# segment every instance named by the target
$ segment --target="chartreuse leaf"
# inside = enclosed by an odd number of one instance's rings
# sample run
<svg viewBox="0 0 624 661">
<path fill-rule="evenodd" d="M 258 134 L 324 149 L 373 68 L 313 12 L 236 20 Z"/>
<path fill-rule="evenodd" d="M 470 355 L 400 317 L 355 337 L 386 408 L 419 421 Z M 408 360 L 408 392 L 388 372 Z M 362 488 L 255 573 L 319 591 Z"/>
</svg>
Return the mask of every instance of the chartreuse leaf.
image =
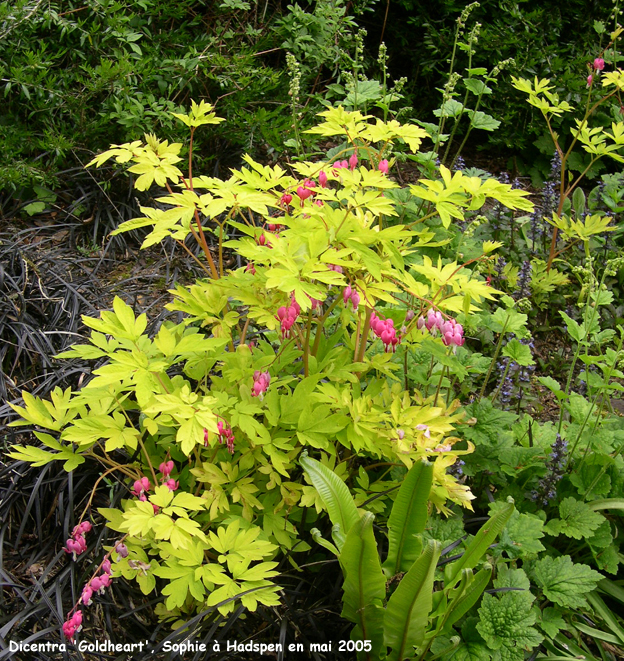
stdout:
<svg viewBox="0 0 624 661">
<path fill-rule="evenodd" d="M 428 513 L 427 502 L 433 479 L 433 465 L 427 461 L 422 461 L 415 463 L 403 480 L 388 520 L 388 535 L 389 547 L 388 554 L 383 566 L 387 573 L 392 577 L 400 572 L 408 571 L 420 554 L 422 547 L 422 541 L 420 534 L 424 531 Z"/>
<path fill-rule="evenodd" d="M 586 599 L 587 593 L 591 592 L 602 578 L 601 574 L 593 570 L 588 565 L 573 563 L 570 556 L 546 557 L 539 560 L 533 568 L 532 574 L 535 581 L 543 590 L 546 597 L 558 605 L 569 608 L 581 608 L 587 605 Z"/>
<path fill-rule="evenodd" d="M 342 480 L 331 470 L 316 460 L 311 458 L 306 455 L 301 457 L 300 462 L 320 496 L 328 512 L 330 519 L 334 525 L 338 525 L 343 533 L 347 534 L 351 527 L 359 521 L 360 517 L 357 508 L 348 488 Z M 338 545 L 339 551 L 342 546 Z"/>
<path fill-rule="evenodd" d="M 387 656 L 388 661 L 400 661 L 413 654 L 413 647 L 423 644 L 429 614 L 432 604 L 433 583 L 435 570 L 440 553 L 440 543 L 431 539 L 419 558 L 414 563 L 411 568 L 405 575 L 388 601 L 384 619 L 384 632 L 385 644 L 391 648 L 391 653 Z"/>
<path fill-rule="evenodd" d="M 385 578 L 382 571 L 372 526 L 374 515 L 368 512 L 349 530 L 339 558 L 340 564 L 344 575 L 342 616 L 355 623 L 357 627 L 354 639 L 371 640 L 372 650 L 364 656 L 368 659 L 377 658 L 383 644 L 383 635 L 382 602 L 386 595 Z"/>
<path fill-rule="evenodd" d="M 447 567 L 445 571 L 445 581 L 446 585 L 452 585 L 457 581 L 462 569 L 470 568 L 474 568 L 479 561 L 496 538 L 501 532 L 510 518 L 515 509 L 513 500 L 509 499 L 480 529 L 473 539 L 469 544 L 461 558 Z"/>
</svg>

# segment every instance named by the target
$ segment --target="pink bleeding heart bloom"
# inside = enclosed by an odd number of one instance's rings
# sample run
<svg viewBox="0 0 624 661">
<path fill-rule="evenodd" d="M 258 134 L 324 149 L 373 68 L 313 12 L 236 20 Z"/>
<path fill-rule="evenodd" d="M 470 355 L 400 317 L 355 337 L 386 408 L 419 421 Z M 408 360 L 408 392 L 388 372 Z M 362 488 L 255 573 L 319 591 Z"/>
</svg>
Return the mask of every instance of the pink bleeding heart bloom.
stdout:
<svg viewBox="0 0 624 661">
<path fill-rule="evenodd" d="M 177 490 L 179 486 L 179 481 L 177 481 L 173 479 L 169 479 L 165 484 L 168 488 L 172 492 Z"/>
<path fill-rule="evenodd" d="M 396 329 L 394 327 L 394 322 L 391 318 L 383 319 L 378 317 L 375 311 L 372 311 L 369 324 L 375 335 L 382 340 L 385 352 L 394 351 L 396 350 L 396 346 L 400 340 L 396 333 Z"/>
<path fill-rule="evenodd" d="M 343 291 L 343 300 L 345 304 L 346 305 L 352 294 L 352 289 L 350 285 L 347 285 Z"/>
<path fill-rule="evenodd" d="M 357 167 L 358 161 L 357 153 L 355 151 L 350 157 L 348 162 L 350 170 L 353 171 Z"/>
<path fill-rule="evenodd" d="M 151 484 L 146 476 L 134 482 L 132 492 L 135 496 L 139 496 L 142 500 L 146 500 L 146 497 L 141 498 L 141 496 L 145 496 L 145 492 L 151 490 Z"/>
<path fill-rule="evenodd" d="M 431 332 L 435 333 L 436 330 L 442 330 L 444 320 L 440 311 L 434 311 L 433 309 L 429 309 L 427 314 L 427 318 L 425 323 L 426 328 Z"/>
<path fill-rule="evenodd" d="M 111 585 L 112 581 L 112 577 L 108 574 L 104 573 L 99 576 L 101 585 L 100 592 L 104 592 L 105 588 L 109 587 Z"/>
<path fill-rule="evenodd" d="M 88 521 L 84 521 L 76 526 L 73 531 L 71 535 L 79 535 L 87 533 L 92 530 L 92 524 Z"/>
<path fill-rule="evenodd" d="M 254 264 L 251 262 L 250 262 L 246 265 L 245 270 L 246 272 L 250 272 L 253 276 L 254 275 L 256 274 L 256 270 Z"/>
<path fill-rule="evenodd" d="M 85 606 L 91 605 L 92 601 L 93 592 L 92 588 L 87 584 L 83 589 L 80 600 Z"/>
<path fill-rule="evenodd" d="M 325 188 L 327 185 L 328 178 L 327 174 L 323 171 L 321 171 L 318 176 L 319 183 L 322 188 Z"/>
<path fill-rule="evenodd" d="M 343 269 L 341 266 L 333 264 L 327 264 L 327 268 L 332 271 L 339 273 L 343 273 Z"/>
<path fill-rule="evenodd" d="M 589 87 L 592 85 L 593 79 L 593 74 L 592 76 L 591 74 L 587 76 L 587 87 Z"/>
<path fill-rule="evenodd" d="M 66 553 L 71 553 L 74 561 L 79 556 L 87 550 L 87 545 L 84 534 L 91 531 L 92 527 L 91 522 L 85 521 L 74 527 L 71 537 L 67 539 L 64 549 Z"/>
<path fill-rule="evenodd" d="M 280 201 L 282 205 L 286 207 L 289 206 L 292 200 L 292 195 L 288 193 L 284 193 L 281 197 Z"/>
<path fill-rule="evenodd" d="M 282 335 L 282 339 L 290 337 L 290 330 L 296 321 L 300 313 L 300 306 L 292 296 L 291 299 L 291 304 L 288 306 L 281 306 L 277 312 L 277 317 L 280 322 Z"/>
<path fill-rule="evenodd" d="M 598 71 L 602 71 L 605 67 L 605 63 L 604 59 L 599 57 L 595 59 L 593 65 L 594 69 Z"/>
<path fill-rule="evenodd" d="M 300 203 L 301 207 L 303 207 L 305 200 L 312 196 L 313 192 L 313 191 L 308 188 L 302 187 L 304 186 L 299 186 L 296 192 L 301 201 Z"/>
<path fill-rule="evenodd" d="M 312 297 L 308 295 L 310 299 L 311 303 L 311 309 L 314 311 L 320 308 L 321 306 L 321 301 Z"/>
<path fill-rule="evenodd" d="M 234 446 L 235 438 L 233 433 L 229 425 L 225 425 L 220 421 L 219 434 L 219 441 L 221 444 L 225 440 L 227 447 L 228 451 L 232 454 L 234 453 Z"/>
<path fill-rule="evenodd" d="M 89 584 L 93 592 L 98 592 L 102 590 L 103 584 L 100 576 L 96 576 L 91 579 L 91 580 Z"/>
<path fill-rule="evenodd" d="M 465 339 L 463 336 L 463 329 L 462 325 L 457 323 L 453 318 L 444 323 L 442 331 L 443 335 L 443 341 L 446 346 L 461 346 L 465 343 Z"/>
<path fill-rule="evenodd" d="M 63 633 L 67 639 L 73 642 L 75 634 L 81 629 L 82 621 L 82 611 L 79 610 L 74 613 L 74 615 L 66 621 L 63 625 Z"/>
<path fill-rule="evenodd" d="M 389 170 L 389 163 L 387 159 L 383 159 L 379 162 L 378 166 L 378 170 L 383 173 L 381 174 L 387 175 L 387 174 Z"/>
<path fill-rule="evenodd" d="M 129 552 L 127 546 L 122 542 L 120 541 L 115 545 L 114 550 L 118 555 L 121 558 L 125 558 L 128 556 Z"/>
<path fill-rule="evenodd" d="M 165 479 L 169 478 L 170 475 L 174 467 L 174 463 L 171 459 L 170 461 L 164 462 L 159 465 L 159 470 L 162 474 Z"/>
<path fill-rule="evenodd" d="M 430 430 L 428 426 L 424 424 L 420 424 L 415 426 L 416 430 L 422 431 L 425 433 L 423 434 L 426 438 L 430 438 Z"/>
<path fill-rule="evenodd" d="M 107 558 L 103 561 L 102 566 L 102 571 L 107 574 L 111 574 L 112 569 L 110 560 Z"/>
<path fill-rule="evenodd" d="M 254 382 L 252 388 L 252 396 L 256 396 L 262 399 L 263 395 L 268 389 L 270 382 L 270 374 L 267 372 L 261 372 L 257 369 L 254 374 Z"/>
</svg>

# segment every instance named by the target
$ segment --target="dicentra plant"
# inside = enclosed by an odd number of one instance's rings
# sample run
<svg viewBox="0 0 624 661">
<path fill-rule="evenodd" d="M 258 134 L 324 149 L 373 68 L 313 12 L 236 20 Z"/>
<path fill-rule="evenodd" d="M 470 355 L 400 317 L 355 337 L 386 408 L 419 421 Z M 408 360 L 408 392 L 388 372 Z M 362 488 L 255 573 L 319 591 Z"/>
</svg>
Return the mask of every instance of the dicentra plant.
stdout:
<svg viewBox="0 0 624 661">
<path fill-rule="evenodd" d="M 400 483 L 401 473 L 427 458 L 433 465 L 433 481 L 425 497 L 439 510 L 448 513 L 448 501 L 470 508 L 471 491 L 445 471 L 473 447 L 455 448 L 454 427 L 462 418 L 455 400 L 406 388 L 409 363 L 419 356 L 428 366 L 432 355 L 415 352 L 426 340 L 442 357 L 464 350 L 464 326 L 471 328 L 480 305 L 497 294 L 469 264 L 435 262 L 423 252 L 435 243 L 429 229 L 386 222 L 398 213 L 388 192 L 399 187 L 390 177 L 387 156 L 393 143 L 403 142 L 415 153 L 428 134 L 418 126 L 386 122 L 338 107 L 321 113 L 322 122 L 309 132 L 331 140 L 347 140 L 350 147 L 333 162 L 300 162 L 291 168 L 264 166 L 246 155 L 245 166 L 225 180 L 193 172 L 193 141 L 197 127 L 221 122 L 204 101 L 178 117 L 191 129 L 188 156 L 183 161 L 181 144 L 160 141 L 154 136 L 112 148 L 91 161 L 97 167 L 111 159 L 128 164 L 139 192 L 158 186 L 157 206 L 142 207 L 143 216 L 122 224 L 115 232 L 149 227 L 143 248 L 169 237 L 183 245 L 191 234 L 202 249 L 206 276 L 189 286 L 177 285 L 167 309 L 183 313 L 181 323 L 164 322 L 153 337 L 146 335 L 147 319 L 116 297 L 112 309 L 83 321 L 92 329 L 89 344 L 77 345 L 60 356 L 104 361 L 78 392 L 55 390 L 48 401 L 23 393 L 24 406 L 15 408 L 46 448 L 14 446 L 10 456 L 40 465 L 59 459 L 70 472 L 88 460 L 98 462 L 103 470 L 76 525 L 105 522 L 120 538 L 107 557 L 104 575 L 136 580 L 145 595 L 157 589 L 166 599 L 157 614 L 178 620 L 207 607 L 230 613 L 239 599 L 249 610 L 279 602 L 275 557 L 310 549 L 302 537 L 314 516 L 304 518 L 304 509 L 320 503 L 315 489 L 303 483 L 298 461 L 303 450 L 323 454 L 341 476 L 374 462 L 386 462 L 400 471 L 382 484 L 389 489 Z M 468 177 L 441 168 L 441 181 L 422 181 L 405 192 L 419 205 L 429 203 L 419 222 L 438 213 L 444 225 L 493 199 L 513 208 L 531 209 L 525 193 L 495 181 Z M 114 476 L 127 492 L 120 508 L 91 509 L 92 499 L 105 478 Z M 72 637 L 80 625 L 76 612 L 110 581 L 95 574 L 65 628 Z M 69 554 L 82 547 L 80 526 L 66 547 Z M 240 259 L 239 268 L 225 268 L 232 252 Z M 482 255 L 498 245 L 485 243 Z"/>
</svg>

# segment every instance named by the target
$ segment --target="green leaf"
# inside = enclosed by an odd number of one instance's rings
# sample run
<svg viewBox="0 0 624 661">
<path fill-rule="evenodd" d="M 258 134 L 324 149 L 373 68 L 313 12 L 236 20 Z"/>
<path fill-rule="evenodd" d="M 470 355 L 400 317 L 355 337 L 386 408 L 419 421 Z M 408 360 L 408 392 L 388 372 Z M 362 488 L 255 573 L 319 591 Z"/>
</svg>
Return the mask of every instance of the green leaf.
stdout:
<svg viewBox="0 0 624 661">
<path fill-rule="evenodd" d="M 501 122 L 493 118 L 492 116 L 481 111 L 473 111 L 469 110 L 468 113 L 471 118 L 471 124 L 473 128 L 489 131 L 494 131 L 500 126 Z"/>
<path fill-rule="evenodd" d="M 456 117 L 460 115 L 465 107 L 461 103 L 453 99 L 449 99 L 442 104 L 441 108 L 434 110 L 433 113 L 436 117 Z"/>
<path fill-rule="evenodd" d="M 576 342 L 582 342 L 585 338 L 586 334 L 586 330 L 580 326 L 577 322 L 570 317 L 564 312 L 560 311 L 559 313 L 564 320 L 565 321 L 568 333 Z"/>
<path fill-rule="evenodd" d="M 465 78 L 463 81 L 467 89 L 477 96 L 484 94 L 491 94 L 492 90 L 482 81 L 478 79 L 472 78 Z"/>
<path fill-rule="evenodd" d="M 597 500 L 589 503 L 589 508 L 593 511 L 608 509 L 624 509 L 624 498 L 612 498 L 608 499 Z"/>
<path fill-rule="evenodd" d="M 455 652 L 450 655 L 442 658 L 445 661 L 491 661 L 492 655 L 476 628 L 476 624 L 479 618 L 473 617 L 469 617 L 463 622 L 461 630 L 461 637 L 462 641 Z"/>
<path fill-rule="evenodd" d="M 482 605 L 479 610 L 479 621 L 477 628 L 491 650 L 499 653 L 502 661 L 523 661 L 526 651 L 530 651 L 542 642 L 543 637 L 533 626 L 536 620 L 536 615 L 532 607 L 532 599 L 527 599 L 525 593 L 513 592 L 507 592 L 498 597 L 488 594 L 483 597 Z"/>
<path fill-rule="evenodd" d="M 406 475 L 402 483 L 388 520 L 388 537 L 389 545 L 388 554 L 383 567 L 393 576 L 400 572 L 408 571 L 420 554 L 422 547 L 422 542 L 420 535 L 424 530 L 428 514 L 427 506 L 429 494 L 433 480 L 433 464 L 426 461 L 420 461 L 415 464 Z"/>
<path fill-rule="evenodd" d="M 522 366 L 528 366 L 534 364 L 531 351 L 529 346 L 521 343 L 520 341 L 514 338 L 509 342 L 505 346 L 502 351 L 502 355 L 508 357 L 519 365 Z"/>
<path fill-rule="evenodd" d="M 545 557 L 539 560 L 535 565 L 532 571 L 532 575 L 535 581 L 543 590 L 546 597 L 556 604 L 568 608 L 581 608 L 587 605 L 586 599 L 587 593 L 591 592 L 602 578 L 601 574 L 593 570 L 588 565 L 573 563 L 568 555 L 555 558 Z"/>
<path fill-rule="evenodd" d="M 37 201 L 38 202 L 33 202 L 25 206 L 24 209 L 29 216 L 32 216 L 43 212 L 46 208 L 45 202 Z"/>
<path fill-rule="evenodd" d="M 538 613 L 538 625 L 550 638 L 554 638 L 561 630 L 566 628 L 566 624 L 562 617 L 558 608 L 548 607 Z"/>
<path fill-rule="evenodd" d="M 331 521 L 335 525 L 339 525 L 342 532 L 346 535 L 354 524 L 359 522 L 360 518 L 357 508 L 347 486 L 333 471 L 314 459 L 302 455 L 300 462 L 317 491 L 327 510 Z"/>
<path fill-rule="evenodd" d="M 359 633 L 363 639 L 372 641 L 374 655 L 378 654 L 383 644 L 383 622 L 380 609 L 386 593 L 385 578 L 382 571 L 372 526 L 374 514 L 367 512 L 361 518 L 349 531 L 339 557 L 340 564 L 344 575 L 342 616 L 358 625 Z"/>
<path fill-rule="evenodd" d="M 572 198 L 572 203 L 575 213 L 577 217 L 582 216 L 586 208 L 586 197 L 584 192 L 582 188 L 578 187 L 574 190 Z"/>
<path fill-rule="evenodd" d="M 523 557 L 536 554 L 546 549 L 539 540 L 544 537 L 543 526 L 543 522 L 538 516 L 531 514 L 520 513 L 516 510 L 512 515 L 501 535 L 495 553 L 497 555 L 504 552 L 511 558 Z"/>
<path fill-rule="evenodd" d="M 447 567 L 445 571 L 445 581 L 446 585 L 451 585 L 456 582 L 462 570 L 468 568 L 474 568 L 503 529 L 511 516 L 515 509 L 513 501 L 506 503 L 483 525 L 469 544 L 461 558 Z"/>
<path fill-rule="evenodd" d="M 492 565 L 486 564 L 476 575 L 472 581 L 456 601 L 451 601 L 448 606 L 448 616 L 445 624 L 445 628 L 451 627 L 476 604 L 490 581 L 492 573 Z M 472 570 L 463 570 L 467 572 Z"/>
<path fill-rule="evenodd" d="M 618 639 L 617 645 L 624 645 L 624 630 L 609 607 L 605 603 L 600 596 L 594 593 L 590 593 L 587 597 L 595 612 L 601 617 Z"/>
<path fill-rule="evenodd" d="M 566 399 L 567 397 L 566 393 L 562 389 L 557 381 L 550 377 L 539 377 L 538 381 L 552 392 L 554 393 L 558 400 Z"/>
<path fill-rule="evenodd" d="M 384 626 L 385 644 L 393 649 L 387 657 L 388 661 L 401 661 L 412 654 L 413 647 L 422 644 L 432 604 L 433 583 L 436 566 L 440 553 L 440 544 L 435 541 L 430 541 L 419 558 L 405 575 L 388 601 L 384 618 Z"/>
<path fill-rule="evenodd" d="M 561 518 L 549 521 L 545 527 L 545 531 L 549 534 L 556 536 L 562 534 L 578 540 L 592 536 L 594 532 L 604 522 L 604 517 L 594 512 L 589 505 L 572 497 L 567 497 L 559 505 L 559 513 Z"/>
</svg>

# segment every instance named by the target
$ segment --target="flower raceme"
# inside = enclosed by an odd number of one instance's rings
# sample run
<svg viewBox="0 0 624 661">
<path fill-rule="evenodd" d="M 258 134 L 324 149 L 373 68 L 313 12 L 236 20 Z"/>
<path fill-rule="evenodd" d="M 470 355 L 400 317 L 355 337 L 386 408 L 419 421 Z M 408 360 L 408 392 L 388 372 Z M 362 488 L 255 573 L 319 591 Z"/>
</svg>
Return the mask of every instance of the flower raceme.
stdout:
<svg viewBox="0 0 624 661">
<path fill-rule="evenodd" d="M 357 311 L 360 300 L 360 296 L 356 289 L 351 287 L 352 286 L 348 285 L 343 291 L 343 300 L 346 306 L 350 299 L 354 311 Z"/>
<path fill-rule="evenodd" d="M 393 320 L 388 318 L 384 319 L 379 318 L 375 312 L 373 311 L 370 318 L 370 327 L 377 337 L 381 339 L 384 345 L 384 351 L 387 352 L 396 350 L 396 345 L 399 343 L 400 339 L 397 335 Z"/>
<path fill-rule="evenodd" d="M 451 318 L 447 320 L 444 319 L 440 311 L 429 309 L 426 317 L 420 317 L 416 325 L 420 329 L 425 328 L 435 336 L 439 330 L 443 341 L 446 346 L 461 346 L 465 343 L 465 339 L 463 335 L 463 326 Z"/>
<path fill-rule="evenodd" d="M 446 346 L 461 346 L 465 343 L 465 339 L 463 336 L 463 329 L 462 325 L 457 323 L 454 319 L 450 319 L 443 323 L 442 329 L 443 341 Z"/>
<path fill-rule="evenodd" d="M 146 493 L 151 489 L 151 483 L 147 477 L 142 477 L 141 479 L 134 481 L 132 493 L 136 496 L 142 501 L 146 501 L 147 499 Z"/>
<path fill-rule="evenodd" d="M 289 306 L 281 306 L 277 312 L 277 316 L 280 321 L 282 335 L 282 339 L 290 338 L 290 331 L 300 313 L 301 309 L 299 305 L 293 297 Z"/>
<path fill-rule="evenodd" d="M 252 396 L 259 397 L 259 399 L 262 399 L 263 394 L 267 391 L 270 383 L 270 374 L 267 372 L 263 372 L 256 370 L 253 377 L 254 381 L 252 389 Z"/>
<path fill-rule="evenodd" d="M 160 464 L 159 469 L 163 476 L 165 480 L 169 478 L 174 467 L 174 462 L 170 460 L 171 461 L 164 462 Z"/>
<path fill-rule="evenodd" d="M 235 438 L 233 433 L 231 427 L 222 421 L 217 422 L 217 427 L 219 435 L 219 443 L 221 443 L 225 440 L 228 451 L 232 454 L 234 453 L 234 446 Z"/>
<path fill-rule="evenodd" d="M 66 542 L 65 551 L 72 554 L 74 561 L 80 555 L 87 550 L 87 546 L 84 534 L 91 531 L 92 527 L 91 522 L 85 521 L 74 527 L 71 537 Z"/>
<path fill-rule="evenodd" d="M 73 641 L 75 634 L 81 629 L 82 621 L 82 611 L 78 610 L 63 624 L 63 632 L 65 636 L 68 640 Z"/>
</svg>

